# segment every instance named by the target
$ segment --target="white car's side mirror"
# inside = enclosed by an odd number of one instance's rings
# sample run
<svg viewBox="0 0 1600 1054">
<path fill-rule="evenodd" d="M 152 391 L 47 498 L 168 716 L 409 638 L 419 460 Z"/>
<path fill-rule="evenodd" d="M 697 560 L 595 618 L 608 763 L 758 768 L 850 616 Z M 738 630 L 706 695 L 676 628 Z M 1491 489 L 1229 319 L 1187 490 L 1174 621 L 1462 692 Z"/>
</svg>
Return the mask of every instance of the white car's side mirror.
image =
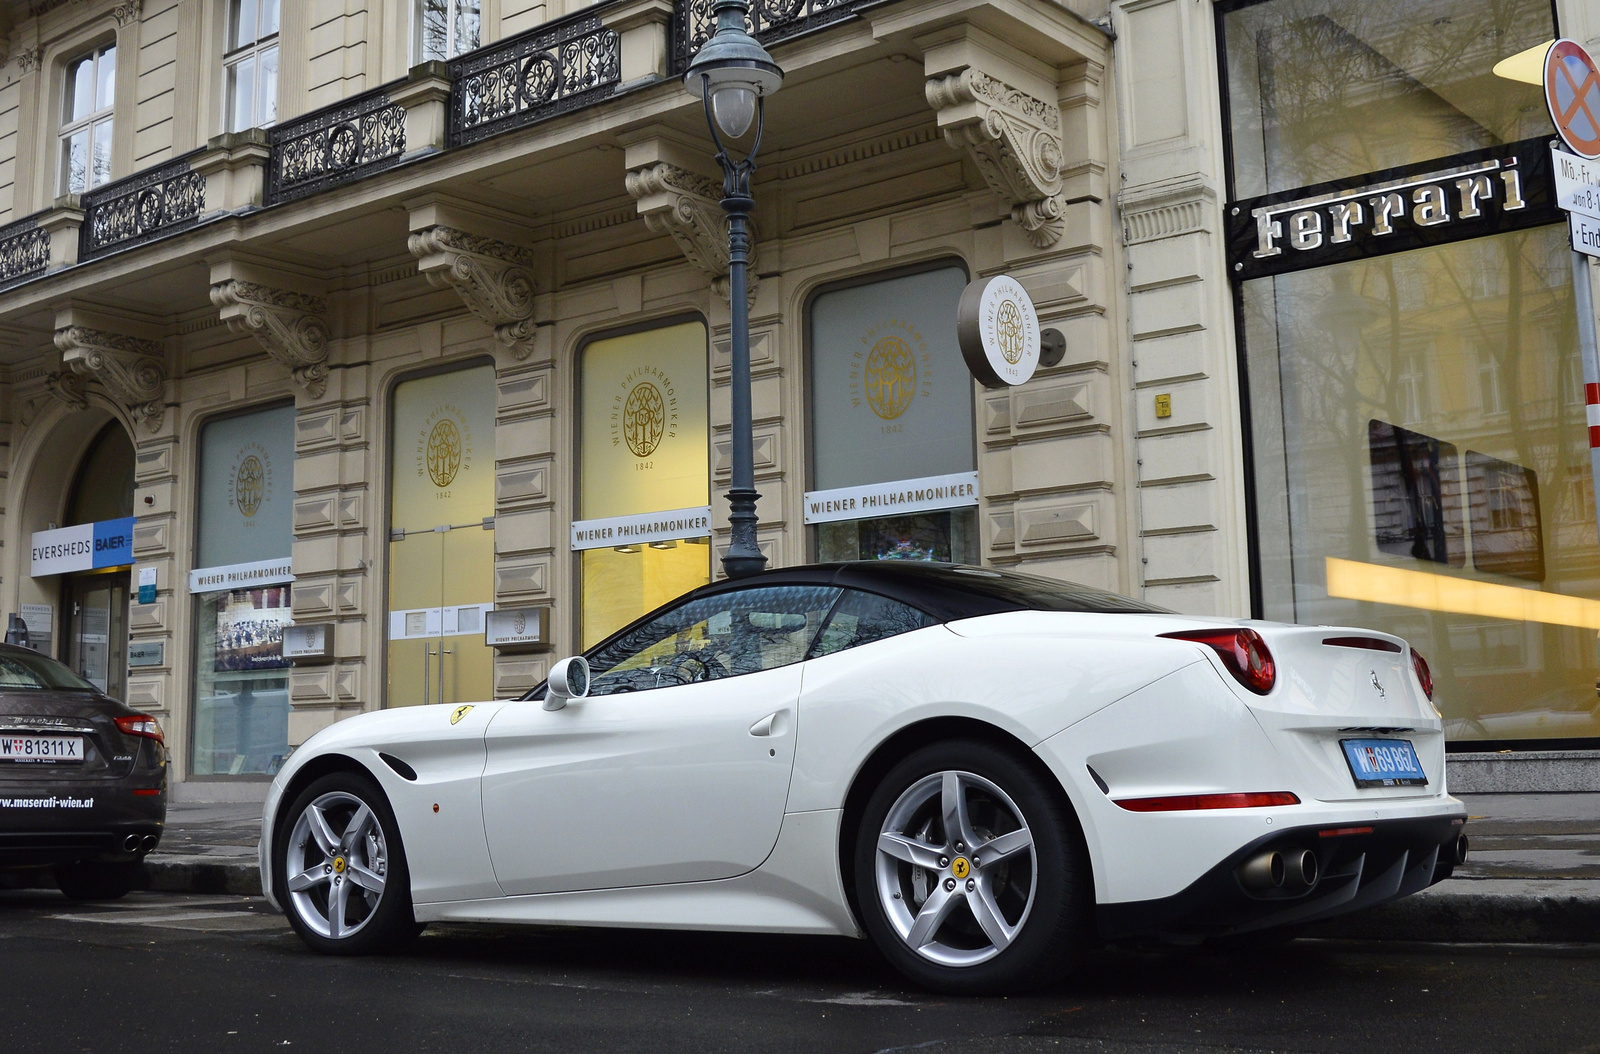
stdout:
<svg viewBox="0 0 1600 1054">
<path fill-rule="evenodd" d="M 580 654 L 560 661 L 552 668 L 548 677 L 543 707 L 546 711 L 555 711 L 564 708 L 570 700 L 583 698 L 588 694 L 590 683 L 590 671 L 586 659 Z"/>
</svg>

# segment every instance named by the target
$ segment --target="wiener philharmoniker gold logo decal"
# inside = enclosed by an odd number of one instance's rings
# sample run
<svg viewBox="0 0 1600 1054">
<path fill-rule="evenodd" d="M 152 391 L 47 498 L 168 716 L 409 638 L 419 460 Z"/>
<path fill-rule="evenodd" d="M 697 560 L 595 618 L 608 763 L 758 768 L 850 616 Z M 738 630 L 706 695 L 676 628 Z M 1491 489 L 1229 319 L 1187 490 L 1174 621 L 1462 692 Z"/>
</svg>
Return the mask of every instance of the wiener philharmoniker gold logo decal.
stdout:
<svg viewBox="0 0 1600 1054">
<path fill-rule="evenodd" d="M 909 320 L 889 319 L 869 326 L 861 336 L 862 349 L 854 353 L 849 376 L 850 393 L 853 406 L 865 405 L 881 421 L 894 422 L 906 413 L 919 393 L 926 397 L 931 394 L 931 362 L 925 337 Z M 884 425 L 885 431 L 900 431 L 901 425 Z"/>
<path fill-rule="evenodd" d="M 426 462 L 429 476 L 437 487 L 447 487 L 453 481 L 460 468 L 462 448 L 461 435 L 454 422 L 448 418 L 440 418 L 430 431 L 427 439 Z"/>
<path fill-rule="evenodd" d="M 623 434 L 630 451 L 639 458 L 649 457 L 659 447 L 665 424 L 665 405 L 660 390 L 652 383 L 645 381 L 636 385 L 627 396 L 623 412 Z"/>
<path fill-rule="evenodd" d="M 1025 326 L 1021 309 L 1015 300 L 1007 298 L 1003 300 L 998 307 L 994 325 L 996 338 L 1001 354 L 1008 363 L 1014 365 L 1018 363 L 1023 355 L 1025 347 Z"/>
<path fill-rule="evenodd" d="M 638 468 L 647 469 L 653 466 L 644 463 L 654 455 L 666 440 L 676 438 L 679 425 L 679 402 L 674 379 L 663 370 L 654 366 L 641 366 L 630 370 L 620 382 L 613 399 L 610 424 L 614 446 L 625 446 L 641 463 Z"/>
<path fill-rule="evenodd" d="M 515 635 L 521 635 L 526 632 L 527 624 L 526 614 L 520 611 L 513 616 L 513 631 Z"/>
<path fill-rule="evenodd" d="M 232 478 L 228 502 L 247 520 L 255 515 L 270 496 L 272 479 L 271 462 L 265 447 L 254 441 L 242 445 L 235 454 L 232 467 Z"/>
<path fill-rule="evenodd" d="M 878 341 L 872 348 L 866 359 L 864 385 L 869 407 L 881 418 L 891 421 L 904 413 L 915 394 L 917 378 L 916 359 L 909 346 L 896 335 L 891 334 Z"/>
<path fill-rule="evenodd" d="M 237 508 L 246 517 L 253 516 L 259 508 L 264 494 L 265 470 L 260 458 L 252 454 L 245 457 L 240 463 L 235 474 L 235 487 Z"/>
<path fill-rule="evenodd" d="M 452 713 L 450 723 L 454 725 L 460 722 L 474 707 L 473 705 L 463 705 L 457 707 Z"/>
</svg>

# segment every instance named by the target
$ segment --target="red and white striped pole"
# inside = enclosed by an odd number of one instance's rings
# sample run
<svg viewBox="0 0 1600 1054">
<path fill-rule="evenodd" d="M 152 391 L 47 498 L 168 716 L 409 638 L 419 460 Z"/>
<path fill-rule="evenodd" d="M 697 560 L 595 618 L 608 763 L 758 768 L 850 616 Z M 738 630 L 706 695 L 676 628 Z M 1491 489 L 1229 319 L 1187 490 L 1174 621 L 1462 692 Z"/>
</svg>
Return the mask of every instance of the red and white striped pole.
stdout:
<svg viewBox="0 0 1600 1054">
<path fill-rule="evenodd" d="M 1600 350 L 1597 346 L 1590 259 L 1586 254 L 1574 250 L 1571 254 L 1579 347 L 1585 395 L 1587 423 L 1597 527 L 1600 527 Z M 1600 531 L 1596 540 L 1600 543 Z"/>
</svg>

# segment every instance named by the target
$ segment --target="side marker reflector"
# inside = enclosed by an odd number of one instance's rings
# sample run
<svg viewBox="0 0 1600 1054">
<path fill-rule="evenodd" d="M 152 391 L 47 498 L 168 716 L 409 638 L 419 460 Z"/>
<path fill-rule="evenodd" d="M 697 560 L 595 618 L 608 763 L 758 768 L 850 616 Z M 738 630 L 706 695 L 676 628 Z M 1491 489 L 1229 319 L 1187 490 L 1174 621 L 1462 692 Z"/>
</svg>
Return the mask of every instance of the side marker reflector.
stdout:
<svg viewBox="0 0 1600 1054">
<path fill-rule="evenodd" d="M 1128 811 L 1146 812 L 1188 811 L 1267 807 L 1297 805 L 1301 800 L 1291 792 L 1252 792 L 1135 798 L 1115 800 L 1115 804 Z"/>
</svg>

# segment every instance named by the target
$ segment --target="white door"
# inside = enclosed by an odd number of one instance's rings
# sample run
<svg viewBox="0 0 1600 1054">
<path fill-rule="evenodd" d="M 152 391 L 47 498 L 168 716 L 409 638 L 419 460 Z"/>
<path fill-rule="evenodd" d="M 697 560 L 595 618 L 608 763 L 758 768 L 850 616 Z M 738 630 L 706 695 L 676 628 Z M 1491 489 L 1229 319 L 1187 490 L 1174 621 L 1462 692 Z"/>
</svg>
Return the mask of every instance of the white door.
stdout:
<svg viewBox="0 0 1600 1054">
<path fill-rule="evenodd" d="M 506 706 L 489 725 L 483 788 L 484 821 L 497 880 L 507 895 L 727 878 L 753 870 L 770 854 L 781 824 L 792 766 L 804 656 L 839 590 L 822 586 L 770 586 L 729 591 L 689 602 L 621 633 L 592 652 L 592 695 L 551 713 L 536 700 Z"/>
</svg>

